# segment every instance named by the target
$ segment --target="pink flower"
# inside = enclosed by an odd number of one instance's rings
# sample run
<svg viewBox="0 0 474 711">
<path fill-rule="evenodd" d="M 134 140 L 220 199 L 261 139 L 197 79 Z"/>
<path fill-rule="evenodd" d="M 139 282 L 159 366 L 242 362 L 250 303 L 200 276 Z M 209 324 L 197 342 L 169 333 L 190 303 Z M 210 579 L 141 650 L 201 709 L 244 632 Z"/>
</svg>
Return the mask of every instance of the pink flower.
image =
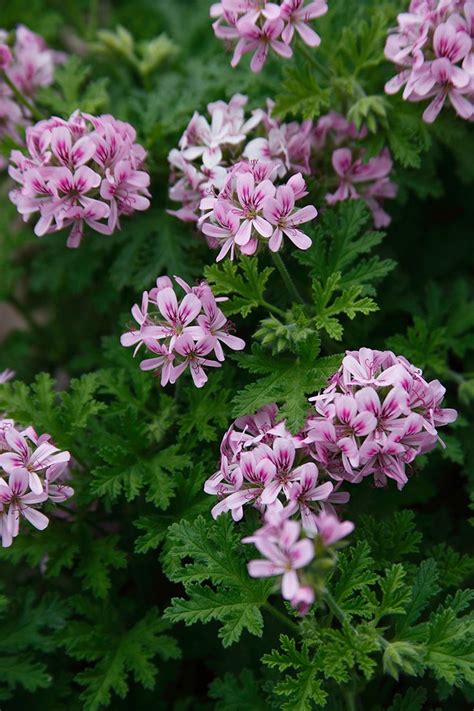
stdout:
<svg viewBox="0 0 474 711">
<path fill-rule="evenodd" d="M 267 179 L 257 185 L 253 173 L 249 173 L 236 174 L 236 191 L 238 203 L 233 212 L 242 220 L 235 238 L 235 242 L 240 246 L 246 245 L 251 239 L 253 229 L 261 236 L 268 239 L 273 231 L 268 221 L 263 218 L 263 210 L 267 199 L 273 196 L 275 192 L 275 188 L 272 182 Z"/>
<path fill-rule="evenodd" d="M 300 586 L 295 594 L 291 600 L 291 604 L 293 608 L 297 610 L 299 615 L 303 616 L 307 614 L 315 599 L 315 594 L 313 589 L 309 586 Z"/>
<path fill-rule="evenodd" d="M 235 67 L 240 61 L 243 55 L 248 52 L 254 52 L 250 65 L 251 70 L 256 73 L 260 72 L 267 59 L 270 48 L 279 55 L 285 58 L 290 58 L 293 53 L 289 45 L 278 39 L 280 36 L 284 27 L 284 22 L 280 19 L 271 20 L 267 18 L 261 27 L 256 25 L 251 21 L 244 17 L 237 23 L 237 27 L 240 37 L 235 49 L 233 57 L 231 61 L 231 66 Z"/>
<path fill-rule="evenodd" d="M 0 455 L 0 467 L 4 469 L 10 475 L 19 470 L 27 474 L 30 487 L 34 494 L 39 494 L 43 492 L 43 485 L 37 473 L 42 471 L 51 465 L 69 461 L 70 457 L 69 452 L 62 452 L 56 447 L 45 441 L 40 444 L 35 451 L 32 451 L 25 436 L 18 432 L 13 426 L 5 430 L 5 439 L 11 450 Z"/>
<path fill-rule="evenodd" d="M 0 70 L 4 70 L 8 68 L 11 64 L 13 60 L 13 56 L 9 47 L 5 43 L 0 43 Z"/>
<path fill-rule="evenodd" d="M 175 353 L 166 345 L 154 341 L 148 338 L 146 342 L 146 347 L 155 357 L 142 360 L 140 364 L 140 370 L 147 371 L 151 370 L 158 371 L 161 375 L 160 383 L 162 387 L 166 386 L 168 383 L 173 382 L 172 377 L 176 374 L 173 365 L 175 358 Z M 121 345 L 126 345 L 123 341 Z"/>
<path fill-rule="evenodd" d="M 256 538 L 254 543 L 261 554 L 265 556 L 265 559 L 250 561 L 248 565 L 249 574 L 253 577 L 265 577 L 282 576 L 281 583 L 282 594 L 285 600 L 294 599 L 298 592 L 300 586 L 296 571 L 308 564 L 314 558 L 314 547 L 309 539 L 298 540 L 301 526 L 295 521 L 285 521 L 281 528 L 281 532 L 276 541 L 269 541 L 262 537 Z"/>
<path fill-rule="evenodd" d="M 0 532 L 3 547 L 11 546 L 12 541 L 19 533 L 20 516 L 24 517 L 38 529 L 43 530 L 48 524 L 48 518 L 33 505 L 42 503 L 48 499 L 54 502 L 62 502 L 74 495 L 73 489 L 62 482 L 61 478 L 67 477 L 67 465 L 70 459 L 70 452 L 63 452 L 49 442 L 50 436 L 46 434 L 39 436 L 31 426 L 20 432 L 12 420 L 0 420 L 0 470 L 5 478 L 0 478 Z"/>
<path fill-rule="evenodd" d="M 200 388 L 204 386 L 208 379 L 203 367 L 220 367 L 220 363 L 206 358 L 213 348 L 213 339 L 210 337 L 204 337 L 195 342 L 190 334 L 183 334 L 176 339 L 174 346 L 175 351 L 185 360 L 177 366 L 173 366 L 170 382 L 174 383 L 181 374 L 189 367 L 193 381 L 196 387 Z"/>
<path fill-rule="evenodd" d="M 132 315 L 139 328 L 134 326 L 121 336 L 121 344 L 126 347 L 135 346 L 134 356 L 142 345 L 152 354 L 152 358 L 146 358 L 139 364 L 142 371 L 157 371 L 161 377 L 161 385 L 173 384 L 189 367 L 194 384 L 200 388 L 208 381 L 204 368 L 211 367 L 220 367 L 225 358 L 223 345 L 237 351 L 245 348 L 245 341 L 231 334 L 232 326 L 220 309 L 209 285 L 204 281 L 193 287 L 178 277 L 174 279 L 186 293 L 180 302 L 170 279 L 166 276 L 156 279 L 156 286 L 149 291 L 143 293 L 141 307 L 136 303 L 132 309 Z M 218 361 L 207 358 L 211 351 L 215 353 Z M 155 303 L 157 310 L 152 310 Z"/>
<path fill-rule="evenodd" d="M 67 245 L 73 248 L 80 246 L 85 226 L 102 234 L 111 234 L 119 225 L 119 217 L 149 208 L 148 174 L 140 169 L 146 156 L 144 149 L 135 142 L 135 132 L 132 127 L 107 115 L 97 117 L 76 112 L 66 121 L 54 117 L 46 121 L 42 121 L 27 130 L 26 140 L 28 152 L 27 157 L 18 151 L 12 151 L 10 159 L 10 175 L 21 186 L 10 193 L 10 198 L 26 221 L 32 214 L 39 213 L 39 218 L 34 232 L 39 236 L 71 227 Z"/>
<path fill-rule="evenodd" d="M 353 523 L 349 521 L 342 522 L 330 512 L 324 509 L 315 517 L 317 530 L 319 536 L 326 546 L 329 546 L 351 534 L 355 527 Z"/>
<path fill-rule="evenodd" d="M 240 219 L 224 202 L 217 202 L 213 210 L 214 222 L 204 222 L 202 229 L 203 233 L 214 241 L 216 245 L 221 247 L 220 251 L 216 258 L 217 262 L 221 261 L 229 252 L 232 260 L 235 254 L 235 238 L 240 226 Z"/>
<path fill-rule="evenodd" d="M 282 33 L 282 38 L 285 43 L 290 44 L 293 38 L 295 29 L 304 42 L 311 47 L 317 47 L 321 42 L 320 36 L 308 25 L 308 21 L 326 14 L 328 10 L 328 6 L 326 0 L 316 0 L 305 6 L 305 0 L 283 0 L 280 12 L 280 16 L 287 24 Z"/>
<path fill-rule="evenodd" d="M 44 530 L 47 526 L 49 522 L 47 517 L 39 511 L 31 506 L 43 502 L 48 498 L 46 492 L 36 493 L 32 493 L 28 491 L 28 475 L 26 471 L 22 470 L 16 470 L 10 474 L 8 484 L 0 477 L 0 503 L 4 508 L 8 505 L 8 513 L 2 513 L 7 517 L 2 525 L 2 544 L 5 548 L 10 546 L 13 538 L 17 536 L 19 532 L 20 517 L 22 516 L 28 520 L 33 526 L 39 530 Z"/>
<path fill-rule="evenodd" d="M 264 215 L 268 222 L 275 226 L 273 233 L 269 241 L 269 247 L 271 251 L 275 252 L 280 249 L 284 235 L 286 235 L 295 246 L 303 250 L 309 249 L 312 244 L 312 240 L 307 235 L 297 228 L 298 225 L 312 220 L 317 217 L 318 213 L 314 206 L 307 206 L 301 209 L 295 210 L 295 195 L 290 185 L 277 187 L 276 198 L 269 197 L 266 201 L 264 209 Z"/>
<path fill-rule="evenodd" d="M 250 64 L 252 71 L 259 72 L 262 68 L 271 49 L 277 54 L 285 58 L 292 57 L 291 45 L 295 30 L 306 44 L 312 47 L 318 46 L 321 40 L 308 23 L 312 20 L 325 14 L 328 8 L 325 0 L 315 0 L 306 5 L 304 0 L 285 0 L 278 2 L 269 2 L 265 0 L 224 0 L 211 6 L 210 15 L 216 20 L 213 24 L 215 35 L 220 39 L 236 44 L 231 66 L 236 66 L 244 53 L 255 52 Z"/>
<path fill-rule="evenodd" d="M 245 347 L 245 341 L 229 333 L 230 324 L 224 314 L 218 307 L 212 292 L 201 299 L 204 314 L 197 317 L 198 327 L 200 331 L 195 332 L 199 335 L 212 339 L 214 353 L 219 361 L 224 361 L 225 357 L 221 342 L 233 350 L 243 350 Z"/>
<path fill-rule="evenodd" d="M 318 532 L 316 513 L 313 507 L 314 502 L 324 501 L 328 499 L 335 488 L 331 482 L 326 482 L 317 486 L 318 477 L 319 473 L 316 465 L 311 462 L 302 465 L 299 475 L 299 480 L 292 485 L 289 490 L 290 510 L 295 511 L 298 509 L 301 516 L 302 525 L 306 535 L 313 537 Z"/>
<path fill-rule="evenodd" d="M 175 342 L 178 337 L 186 333 L 189 326 L 201 311 L 202 305 L 199 299 L 193 294 L 187 294 L 179 304 L 177 298 L 174 288 L 168 287 L 159 291 L 156 298 L 156 302 L 160 313 L 164 320 L 163 326 L 158 326 L 154 333 L 157 338 L 163 338 L 170 337 L 170 348 L 173 348 Z"/>
<path fill-rule="evenodd" d="M 449 98 L 450 102 L 458 115 L 465 119 L 469 119 L 473 115 L 474 109 L 472 102 L 463 95 L 463 91 L 469 84 L 470 78 L 468 73 L 452 64 L 448 59 L 436 59 L 431 66 L 431 78 L 433 85 L 436 83 L 438 87 L 429 93 L 436 92 L 432 101 L 424 112 L 423 117 L 424 121 L 431 124 L 438 116 L 447 98 Z M 414 88 L 417 92 L 417 85 L 415 82 Z"/>
<path fill-rule="evenodd" d="M 333 375 L 326 390 L 311 399 L 315 405 L 316 415 L 307 419 L 306 430 L 307 436 L 304 441 L 314 459 L 322 465 L 330 476 L 337 481 L 344 479 L 356 484 L 372 473 L 376 486 L 385 486 L 388 479 L 395 479 L 400 490 L 407 482 L 406 465 L 414 461 L 417 456 L 433 449 L 438 441 L 437 427 L 453 422 L 458 414 L 454 410 L 440 408 L 445 390 L 438 381 L 426 382 L 419 371 L 405 359 L 388 351 L 383 352 L 365 348 L 347 353 L 338 372 Z"/>
<path fill-rule="evenodd" d="M 389 36 L 386 46 L 386 57 L 403 69 L 385 85 L 386 92 L 390 94 L 397 92 L 404 85 L 403 99 L 419 102 L 429 98 L 433 99 L 423 113 L 423 120 L 428 123 L 435 121 L 448 98 L 455 111 L 461 118 L 469 119 L 473 116 L 474 107 L 472 101 L 472 28 L 473 6 L 472 2 L 455 3 L 449 1 L 441 2 L 436 6 L 426 2 L 411 4 L 412 12 L 398 15 L 399 32 Z M 464 16 L 458 13 L 459 9 L 464 11 Z"/>
<path fill-rule="evenodd" d="M 374 185 L 378 185 L 381 181 L 386 181 L 389 186 L 389 191 L 379 191 L 380 197 L 393 197 L 396 193 L 394 184 L 387 180 L 392 168 L 392 161 L 387 150 L 383 151 L 380 155 L 372 158 L 366 163 L 362 161 L 363 156 L 354 159 L 352 151 L 348 148 L 341 148 L 334 151 L 332 158 L 332 165 L 339 179 L 339 185 L 335 193 L 326 193 L 326 201 L 331 205 L 344 200 L 361 198 L 365 199 L 374 216 L 376 227 L 387 224 L 386 220 L 377 213 L 378 203 L 375 199 L 376 192 L 370 190 Z"/>
</svg>

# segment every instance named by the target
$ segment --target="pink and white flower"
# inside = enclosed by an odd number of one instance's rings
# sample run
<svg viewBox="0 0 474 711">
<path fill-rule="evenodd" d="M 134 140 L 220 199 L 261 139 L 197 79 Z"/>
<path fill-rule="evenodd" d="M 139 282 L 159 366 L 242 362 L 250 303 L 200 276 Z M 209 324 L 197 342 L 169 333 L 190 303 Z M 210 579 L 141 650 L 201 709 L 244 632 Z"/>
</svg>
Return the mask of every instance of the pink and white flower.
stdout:
<svg viewBox="0 0 474 711">
<path fill-rule="evenodd" d="M 67 121 L 53 117 L 27 129 L 26 138 L 28 154 L 11 151 L 9 175 L 21 186 L 11 191 L 10 198 L 25 221 L 38 212 L 39 218 L 35 227 L 35 234 L 39 236 L 71 227 L 67 245 L 72 248 L 79 248 L 84 232 L 84 226 L 102 234 L 111 234 L 119 225 L 120 216 L 148 209 L 150 204 L 148 191 L 149 175 L 141 169 L 146 156 L 144 149 L 134 142 L 136 137 L 133 127 L 107 115 L 96 117 L 76 111 Z"/>
<path fill-rule="evenodd" d="M 473 96 L 474 98 L 472 47 L 473 32 L 472 19 L 474 13 L 472 0 L 462 0 L 458 3 L 441 0 L 437 3 L 411 3 L 409 13 L 401 13 L 398 17 L 398 28 L 388 37 L 385 49 L 386 57 L 400 67 L 400 72 L 385 85 L 386 92 L 390 94 L 396 93 L 404 86 L 403 98 L 410 101 L 420 102 L 431 98 L 430 103 L 423 113 L 423 120 L 428 123 L 434 122 L 448 99 L 458 116 L 469 121 L 472 117 L 474 112 Z"/>
<path fill-rule="evenodd" d="M 65 485 L 62 480 L 68 476 L 67 467 L 70 460 L 69 452 L 60 450 L 50 442 L 50 436 L 46 434 L 39 436 L 31 426 L 21 431 L 13 420 L 3 419 L 0 423 L 0 533 L 3 547 L 9 547 L 19 531 L 22 516 L 40 531 L 48 526 L 48 518 L 38 509 L 38 505 L 47 501 L 56 502 L 63 502 L 74 494 L 72 487 Z"/>
<path fill-rule="evenodd" d="M 257 550 L 266 558 L 249 561 L 248 570 L 251 577 L 268 577 L 281 576 L 281 589 L 283 598 L 290 601 L 296 597 L 300 586 L 297 571 L 310 563 L 314 556 L 314 550 L 312 542 L 306 538 L 299 540 L 300 526 L 296 521 L 286 521 L 282 524 L 280 533 L 273 541 L 261 536 L 256 536 L 254 542 Z"/>
<path fill-rule="evenodd" d="M 135 347 L 134 356 L 143 345 L 153 357 L 142 360 L 139 367 L 144 371 L 154 371 L 160 374 L 161 385 L 173 384 L 189 367 L 194 384 L 200 388 L 207 382 L 206 368 L 220 367 L 225 358 L 223 346 L 236 350 L 243 350 L 246 342 L 231 333 L 232 325 L 218 306 L 211 289 L 207 283 L 202 281 L 196 287 L 191 287 L 179 277 L 175 277 L 175 281 L 185 292 L 184 297 L 179 301 L 171 280 L 165 276 L 157 279 L 156 286 L 148 292 L 143 292 L 141 306 L 135 304 L 132 309 L 132 315 L 138 327 L 133 326 L 121 336 L 121 344 L 126 347 Z M 214 351 L 217 361 L 207 357 Z"/>
<path fill-rule="evenodd" d="M 236 66 L 244 54 L 254 52 L 250 65 L 252 72 L 260 72 L 267 59 L 270 49 L 280 56 L 286 58 L 292 57 L 291 45 L 295 32 L 299 35 L 303 42 L 311 47 L 317 47 L 322 40 L 310 25 L 311 21 L 327 13 L 328 6 L 325 0 L 313 0 L 308 3 L 304 0 L 280 0 L 276 2 L 268 2 L 268 0 L 223 0 L 211 6 L 210 15 L 215 20 L 213 27 L 216 37 L 230 43 L 236 43 L 231 65 Z"/>
</svg>

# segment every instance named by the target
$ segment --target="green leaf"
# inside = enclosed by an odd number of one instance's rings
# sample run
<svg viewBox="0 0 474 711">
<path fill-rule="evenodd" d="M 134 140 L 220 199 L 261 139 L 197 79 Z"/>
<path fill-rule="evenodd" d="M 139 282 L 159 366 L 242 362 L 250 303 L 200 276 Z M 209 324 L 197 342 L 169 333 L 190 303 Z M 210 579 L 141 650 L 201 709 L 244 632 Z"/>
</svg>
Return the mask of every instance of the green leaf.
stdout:
<svg viewBox="0 0 474 711">
<path fill-rule="evenodd" d="M 71 56 L 65 64 L 56 68 L 55 73 L 55 81 L 53 86 L 41 89 L 38 93 L 38 100 L 41 105 L 51 109 L 55 115 L 61 114 L 66 119 L 80 106 L 82 112 L 94 114 L 100 113 L 108 103 L 107 87 L 108 83 L 108 78 L 91 79 L 93 69 L 83 64 L 77 56 Z"/>
<path fill-rule="evenodd" d="M 124 699 L 129 689 L 129 676 L 147 689 L 153 689 L 156 683 L 157 668 L 154 660 L 158 655 L 162 660 L 177 659 L 180 655 L 179 648 L 173 638 L 164 633 L 168 627 L 154 607 L 147 612 L 145 616 L 129 629 L 122 629 L 110 612 L 103 611 L 99 619 L 87 622 L 74 622 L 69 625 L 64 641 L 67 651 L 73 658 L 94 663 L 76 675 L 75 680 L 84 688 L 80 696 L 85 711 L 94 711 L 111 703 L 112 693 Z"/>
<path fill-rule="evenodd" d="M 410 587 L 405 583 L 406 572 L 402 565 L 398 563 L 393 565 L 386 571 L 385 576 L 380 579 L 379 585 L 383 595 L 376 613 L 376 619 L 380 620 L 383 616 L 404 614 L 407 606 L 411 599 L 411 592 Z"/>
<path fill-rule="evenodd" d="M 315 73 L 307 62 L 300 61 L 297 68 L 285 69 L 284 78 L 281 87 L 281 92 L 277 95 L 274 109 L 274 113 L 281 118 L 291 115 L 296 117 L 310 120 L 319 116 L 330 104 L 330 91 L 320 85 Z"/>
<path fill-rule="evenodd" d="M 265 701 L 262 697 L 259 684 L 252 671 L 247 669 L 243 669 L 238 676 L 227 672 L 222 678 L 215 679 L 211 684 L 209 688 L 209 694 L 211 698 L 216 700 L 215 711 L 242 711 L 242 709 L 252 709 L 252 711 L 266 711 L 268 707 Z"/>
<path fill-rule="evenodd" d="M 353 614 L 366 615 L 370 613 L 371 606 L 365 597 L 369 587 L 379 579 L 373 569 L 373 561 L 369 547 L 366 542 L 360 542 L 340 554 L 335 583 L 333 589 L 333 595 L 336 601 L 345 613 L 349 615 Z"/>
<path fill-rule="evenodd" d="M 82 580 L 82 584 L 86 590 L 91 590 L 93 594 L 100 598 L 106 598 L 111 585 L 110 571 L 125 568 L 127 563 L 126 554 L 121 550 L 117 546 L 119 539 L 118 535 L 113 535 L 96 539 L 93 544 L 89 548 L 88 555 L 83 557 L 77 569 L 77 573 Z"/>
<path fill-rule="evenodd" d="M 324 705 L 328 694 L 322 689 L 322 680 L 317 677 L 317 666 L 309 655 L 308 649 L 303 642 L 301 649 L 297 649 L 295 640 L 290 638 L 286 635 L 280 635 L 281 650 L 275 650 L 271 653 L 263 656 L 262 660 L 265 665 L 280 672 L 290 671 L 294 672 L 296 676 L 287 675 L 274 686 L 273 692 L 278 696 L 284 696 L 289 698 L 279 707 L 288 711 L 295 709 L 299 711 L 311 711 L 313 704 Z"/>
<path fill-rule="evenodd" d="M 440 590 L 438 583 L 439 574 L 436 562 L 432 558 L 421 562 L 417 568 L 412 583 L 411 598 L 409 603 L 405 610 L 405 616 L 397 622 L 397 635 L 402 635 L 405 630 L 409 629 L 412 624 L 416 622 L 432 597 L 436 596 Z"/>
<path fill-rule="evenodd" d="M 254 309 L 265 304 L 265 291 L 268 280 L 274 270 L 268 266 L 259 272 L 257 258 L 244 258 L 239 262 L 233 262 L 229 260 L 205 268 L 205 275 L 215 294 L 220 295 L 232 295 L 231 299 L 224 303 L 222 307 L 226 315 L 240 314 L 245 317 Z"/>
<path fill-rule="evenodd" d="M 308 411 L 307 397 L 313 394 L 325 386 L 329 377 L 338 369 L 341 361 L 341 355 L 330 356 L 318 359 L 308 363 L 300 357 L 295 359 L 281 357 L 277 358 L 259 351 L 255 348 L 252 355 L 238 356 L 239 365 L 254 373 L 266 374 L 262 378 L 244 388 L 233 400 L 234 407 L 233 412 L 234 417 L 238 417 L 256 412 L 261 406 L 274 402 L 281 405 L 280 414 L 282 419 L 286 419 L 288 428 L 292 431 L 296 431 L 302 426 Z"/>
<path fill-rule="evenodd" d="M 260 609 L 266 602 L 272 585 L 271 581 L 261 581 L 250 578 L 246 568 L 243 547 L 240 543 L 232 522 L 228 516 L 222 516 L 214 524 L 200 516 L 192 522 L 182 521 L 169 527 L 164 558 L 166 572 L 171 580 L 183 583 L 187 598 L 172 598 L 170 607 L 165 610 L 165 618 L 173 622 L 183 621 L 188 625 L 216 620 L 222 623 L 219 634 L 225 648 L 239 639 L 244 629 L 256 636 L 262 636 L 263 621 Z M 191 562 L 181 563 L 184 559 Z M 217 590 L 210 586 L 219 586 Z"/>
<path fill-rule="evenodd" d="M 422 687 L 414 688 L 410 687 L 404 694 L 396 694 L 391 705 L 387 711 L 422 711 L 427 694 L 425 689 L 421 688 Z"/>
</svg>

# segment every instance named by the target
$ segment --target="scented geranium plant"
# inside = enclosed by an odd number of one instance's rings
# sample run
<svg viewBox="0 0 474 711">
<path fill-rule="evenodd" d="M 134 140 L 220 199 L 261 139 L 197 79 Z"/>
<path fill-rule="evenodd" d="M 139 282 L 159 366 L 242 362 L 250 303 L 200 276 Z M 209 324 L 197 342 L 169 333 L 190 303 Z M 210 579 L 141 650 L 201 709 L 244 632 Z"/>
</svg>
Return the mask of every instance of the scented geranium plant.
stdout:
<svg viewBox="0 0 474 711">
<path fill-rule="evenodd" d="M 474 395 L 473 199 L 473 3 L 469 0 L 362 1 L 349 6 L 344 0 L 177 0 L 173 3 L 13 0 L 2 7 L 0 37 L 0 611 L 0 707 L 7 709 L 162 709 L 386 711 L 470 708 L 474 678 L 471 532 L 473 487 L 472 406 Z"/>
</svg>

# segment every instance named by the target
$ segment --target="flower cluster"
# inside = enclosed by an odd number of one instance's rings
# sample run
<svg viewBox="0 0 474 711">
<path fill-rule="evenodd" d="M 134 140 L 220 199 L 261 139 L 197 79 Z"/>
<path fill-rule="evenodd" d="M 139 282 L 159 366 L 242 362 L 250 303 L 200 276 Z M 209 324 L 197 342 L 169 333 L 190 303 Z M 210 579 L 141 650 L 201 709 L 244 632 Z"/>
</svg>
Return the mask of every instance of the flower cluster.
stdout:
<svg viewBox="0 0 474 711">
<path fill-rule="evenodd" d="M 223 259 L 229 252 L 232 259 L 237 248 L 244 255 L 253 255 L 261 242 L 268 243 L 269 250 L 276 252 L 281 248 L 284 235 L 298 248 L 304 250 L 308 249 L 312 243 L 311 239 L 299 229 L 300 225 L 316 218 L 318 213 L 315 207 L 311 205 L 300 208 L 295 207 L 296 200 L 307 195 L 306 184 L 301 174 L 294 175 L 283 185 L 276 187 L 273 181 L 275 177 L 275 167 L 272 163 L 252 161 L 237 163 L 229 174 L 223 188 L 217 196 L 204 198 L 199 205 L 205 212 L 200 221 L 201 228 L 211 245 L 220 248 L 216 261 Z"/>
<path fill-rule="evenodd" d="M 349 522 L 341 523 L 335 514 L 334 505 L 346 503 L 349 499 L 349 494 L 338 490 L 339 485 L 327 480 L 319 481 L 319 468 L 308 454 L 301 435 L 292 436 L 285 426 L 285 422 L 278 422 L 278 408 L 272 404 L 261 409 L 256 415 L 240 418 L 234 422 L 224 437 L 221 446 L 221 461 L 219 470 L 205 482 L 204 491 L 219 498 L 212 510 L 213 517 L 230 511 L 235 521 L 242 520 L 245 505 L 255 506 L 263 515 L 264 526 L 243 541 L 254 543 L 267 560 L 250 561 L 249 572 L 252 576 L 281 576 L 282 595 L 302 612 L 314 599 L 313 591 L 296 571 L 310 563 L 314 556 L 314 545 L 311 539 L 318 535 L 323 545 L 331 545 L 352 531 L 353 525 Z M 306 538 L 298 540 L 302 529 Z"/>
<path fill-rule="evenodd" d="M 474 112 L 474 54 L 472 48 L 474 33 L 474 2 L 470 0 L 412 0 L 408 12 L 398 15 L 398 28 L 386 39 L 385 56 L 400 68 L 400 72 L 385 85 L 386 93 L 392 94 L 404 87 L 403 98 L 415 102 L 432 99 L 423 114 L 424 121 L 430 123 L 436 120 L 447 99 L 458 115 L 465 119 L 471 119 Z"/>
<path fill-rule="evenodd" d="M 403 357 L 390 352 L 362 348 L 358 351 L 348 351 L 342 365 L 323 392 L 312 398 L 316 412 L 306 423 L 304 443 L 311 449 L 311 453 L 333 480 L 357 483 L 367 476 L 372 475 L 376 486 L 386 486 L 388 478 L 395 480 L 399 489 L 403 488 L 407 481 L 406 467 L 418 456 L 435 448 L 439 440 L 437 427 L 453 422 L 457 416 L 455 409 L 442 409 L 441 404 L 446 390 L 437 379 L 428 383 L 422 376 L 422 372 Z"/>
<path fill-rule="evenodd" d="M 10 191 L 10 198 L 25 221 L 34 213 L 40 215 L 34 229 L 37 237 L 71 227 L 66 245 L 73 248 L 80 246 L 85 225 L 102 234 L 110 234 L 120 226 L 119 219 L 122 215 L 129 215 L 138 210 L 146 210 L 150 205 L 148 188 L 150 180 L 148 173 L 141 169 L 147 154 L 142 146 L 136 143 L 136 133 L 132 126 L 109 115 L 97 117 L 77 111 L 67 120 L 55 117 L 37 123 L 26 131 L 27 155 L 15 149 L 11 152 L 9 174 L 21 186 Z"/>
<path fill-rule="evenodd" d="M 170 151 L 171 176 L 170 199 L 182 204 L 179 209 L 170 213 L 182 220 L 196 222 L 211 247 L 219 249 L 218 260 L 228 254 L 232 257 L 236 249 L 245 254 L 253 254 L 260 242 L 268 243 L 270 249 L 279 250 L 284 233 L 298 248 L 305 249 L 311 245 L 309 238 L 297 228 L 298 224 L 314 219 L 317 213 L 312 205 L 297 209 L 293 201 L 306 196 L 305 176 L 314 175 L 328 204 L 347 199 L 364 199 L 371 210 L 377 227 L 389 225 L 390 218 L 382 206 L 385 199 L 395 197 L 398 188 L 390 179 L 392 162 L 387 148 L 367 161 L 359 144 L 366 134 L 366 129 L 358 130 L 340 114 L 332 112 L 320 118 L 316 124 L 310 121 L 283 123 L 272 116 L 272 103 L 268 102 L 266 110 L 258 109 L 246 116 L 247 97 L 236 94 L 228 104 L 220 100 L 208 105 L 210 120 L 199 114 L 194 114 L 180 141 L 179 148 Z M 240 189 L 238 185 L 250 186 L 249 201 Z M 246 215 L 253 217 L 249 236 L 249 221 Z"/>
<path fill-rule="evenodd" d="M 215 20 L 213 27 L 216 36 L 227 42 L 236 43 L 231 65 L 236 67 L 244 54 L 253 52 L 250 67 L 253 72 L 260 72 L 267 59 L 270 48 L 281 57 L 290 58 L 294 52 L 290 46 L 296 32 L 307 46 L 316 47 L 321 43 L 321 38 L 309 24 L 313 20 L 326 14 L 328 7 L 326 0 L 313 0 L 308 3 L 304 0 L 282 0 L 278 2 L 270 2 L 266 0 L 222 0 L 211 6 L 210 14 Z"/>
<path fill-rule="evenodd" d="M 195 386 L 199 388 L 205 385 L 207 378 L 205 367 L 220 367 L 225 358 L 223 345 L 235 350 L 242 350 L 245 346 L 245 341 L 231 334 L 232 326 L 219 307 L 210 287 L 205 281 L 192 288 L 177 276 L 175 280 L 185 292 L 184 298 L 179 302 L 171 280 L 167 276 L 158 277 L 154 289 L 143 293 L 141 305 L 135 304 L 131 312 L 138 326 L 122 335 L 121 344 L 126 347 L 135 346 L 135 355 L 143 344 L 154 357 L 145 359 L 140 364 L 141 369 L 146 371 L 153 370 L 160 374 L 162 386 L 173 383 L 189 368 Z"/>
<path fill-rule="evenodd" d="M 2 80 L 2 70 L 10 82 L 28 99 L 34 99 L 35 95 L 39 88 L 49 86 L 53 80 L 55 64 L 65 62 L 65 54 L 49 49 L 43 39 L 23 25 L 19 25 L 11 37 L 5 30 L 0 29 L 0 139 L 6 135 L 19 144 L 23 143 L 18 129 L 28 125 L 31 121 L 31 115 L 28 108 L 18 102 L 11 88 L 6 81 Z M 6 164 L 0 156 L 0 169 L 6 168 Z"/>
<path fill-rule="evenodd" d="M 319 119 L 314 131 L 314 151 L 317 163 L 322 166 L 323 174 L 327 176 L 327 181 L 336 187 L 335 192 L 327 192 L 325 196 L 326 202 L 330 205 L 349 199 L 363 199 L 371 211 L 376 229 L 390 225 L 391 218 L 383 208 L 384 200 L 396 198 L 397 185 L 389 178 L 393 165 L 388 148 L 382 149 L 380 153 L 366 160 L 364 149 L 357 144 L 368 133 L 365 127 L 359 130 L 341 115 L 335 112 L 331 112 Z M 331 166 L 325 165 L 325 158 L 331 155 Z"/>
<path fill-rule="evenodd" d="M 340 368 L 329 380 L 328 386 L 319 394 L 311 398 L 315 411 L 309 415 L 303 429 L 294 436 L 287 430 L 284 421 L 279 421 L 277 405 L 267 405 L 255 415 L 240 418 L 233 423 L 222 440 L 220 468 L 205 482 L 204 491 L 219 499 L 211 511 L 214 517 L 229 511 L 235 521 L 242 520 L 246 505 L 254 506 L 263 516 L 263 526 L 243 542 L 253 543 L 266 559 L 249 562 L 249 573 L 253 576 L 281 576 L 282 596 L 303 614 L 315 598 L 308 573 L 301 570 L 311 562 L 315 554 L 313 540 L 316 536 L 323 546 L 331 546 L 352 532 L 354 524 L 340 521 L 334 508 L 349 502 L 349 493 L 340 490 L 342 483 L 355 484 L 372 474 L 376 486 L 384 486 L 393 478 L 401 490 L 407 481 L 406 467 L 418 456 L 432 450 L 439 440 L 437 427 L 453 422 L 457 416 L 457 411 L 440 407 L 446 390 L 438 381 L 427 382 L 420 371 L 403 358 L 392 353 L 363 349 L 347 352 Z"/>
<path fill-rule="evenodd" d="M 74 492 L 72 488 L 64 483 L 70 458 L 69 452 L 60 450 L 50 442 L 50 436 L 46 434 L 39 436 L 31 426 L 21 431 L 11 419 L 0 419 L 0 533 L 3 547 L 9 547 L 19 531 L 22 516 L 39 530 L 44 530 L 49 522 L 47 516 L 38 509 L 38 505 L 48 501 L 60 503 L 70 498 Z"/>
</svg>

